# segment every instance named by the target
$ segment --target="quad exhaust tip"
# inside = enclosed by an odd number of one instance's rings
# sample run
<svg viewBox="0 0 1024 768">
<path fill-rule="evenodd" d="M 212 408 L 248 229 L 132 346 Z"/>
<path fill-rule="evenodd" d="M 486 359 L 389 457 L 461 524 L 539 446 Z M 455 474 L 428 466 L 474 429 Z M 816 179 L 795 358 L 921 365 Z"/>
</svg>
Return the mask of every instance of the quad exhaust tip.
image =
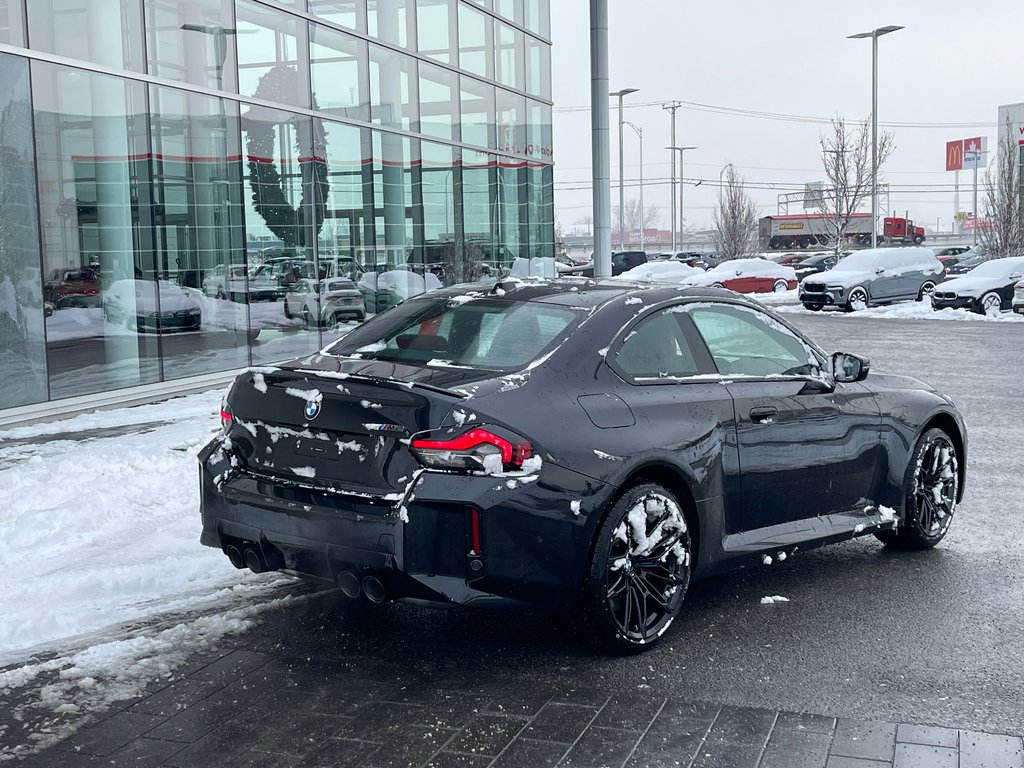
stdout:
<svg viewBox="0 0 1024 768">
<path fill-rule="evenodd" d="M 246 566 L 255 574 L 259 574 L 267 570 L 266 566 L 259 552 L 252 548 L 247 548 L 244 553 L 244 561 Z"/>
<path fill-rule="evenodd" d="M 226 552 L 230 562 L 236 569 L 244 569 L 246 565 L 242 552 L 237 546 L 232 545 L 227 547 Z"/>
<path fill-rule="evenodd" d="M 362 591 L 362 586 L 357 575 L 350 571 L 339 574 L 338 581 L 339 585 L 344 595 L 349 598 L 354 599 L 358 598 Z"/>
<path fill-rule="evenodd" d="M 385 602 L 387 596 L 385 588 L 380 579 L 375 576 L 368 576 L 363 579 L 362 584 L 363 593 L 371 603 L 378 604 Z"/>
</svg>

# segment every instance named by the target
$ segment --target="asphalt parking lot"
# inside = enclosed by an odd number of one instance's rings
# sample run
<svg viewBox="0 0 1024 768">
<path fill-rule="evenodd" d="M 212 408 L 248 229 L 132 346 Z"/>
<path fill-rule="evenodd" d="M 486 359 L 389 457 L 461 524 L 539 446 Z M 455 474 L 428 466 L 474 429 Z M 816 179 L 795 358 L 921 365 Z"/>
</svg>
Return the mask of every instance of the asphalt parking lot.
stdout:
<svg viewBox="0 0 1024 768">
<path fill-rule="evenodd" d="M 1024 328 L 1018 324 L 886 320 L 836 314 L 788 318 L 827 349 L 866 354 L 876 369 L 919 377 L 951 395 L 965 414 L 970 440 L 967 494 L 948 537 L 936 550 L 920 553 L 890 553 L 871 537 L 800 554 L 784 562 L 695 583 L 682 618 L 654 651 L 632 658 L 595 657 L 557 618 L 391 605 L 381 609 L 355 608 L 335 591 L 305 594 L 280 610 L 266 613 L 258 626 L 215 649 L 197 649 L 192 665 L 114 710 L 111 717 L 35 759 L 33 765 L 222 765 L 318 765 L 555 765 L 690 765 L 786 765 L 853 765 L 953 765 L 968 765 L 1021 766 L 1020 740 L 990 741 L 974 732 L 1020 735 L 1024 730 L 1024 454 L 1019 427 Z M 785 595 L 789 603 L 761 605 L 765 595 Z M 842 756 L 883 762 L 841 762 Z"/>
</svg>

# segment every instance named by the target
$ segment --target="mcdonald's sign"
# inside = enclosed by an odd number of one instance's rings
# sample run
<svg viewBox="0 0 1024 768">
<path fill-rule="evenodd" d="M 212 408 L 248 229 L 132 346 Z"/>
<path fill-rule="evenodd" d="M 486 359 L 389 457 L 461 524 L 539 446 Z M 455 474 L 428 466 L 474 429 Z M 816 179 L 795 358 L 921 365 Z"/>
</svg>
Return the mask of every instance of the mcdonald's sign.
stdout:
<svg viewBox="0 0 1024 768">
<path fill-rule="evenodd" d="M 963 169 L 964 153 L 964 140 L 957 140 L 955 141 L 950 141 L 946 143 L 946 171 L 958 171 Z"/>
</svg>

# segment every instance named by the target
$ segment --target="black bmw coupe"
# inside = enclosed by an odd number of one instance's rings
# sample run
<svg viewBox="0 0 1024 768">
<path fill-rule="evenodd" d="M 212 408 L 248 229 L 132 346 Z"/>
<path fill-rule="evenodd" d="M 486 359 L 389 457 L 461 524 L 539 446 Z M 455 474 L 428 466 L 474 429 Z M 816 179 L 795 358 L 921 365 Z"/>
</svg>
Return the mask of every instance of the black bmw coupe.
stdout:
<svg viewBox="0 0 1024 768">
<path fill-rule="evenodd" d="M 379 602 L 397 598 L 574 612 L 584 636 L 612 651 L 634 652 L 657 641 L 680 612 L 691 580 L 744 564 L 784 558 L 797 550 L 871 534 L 894 546 L 928 549 L 944 538 L 964 489 L 967 440 L 962 419 L 952 401 L 920 381 L 868 372 L 868 361 L 851 353 L 827 355 L 779 317 L 733 292 L 566 278 L 447 289 L 412 298 L 368 322 L 319 353 L 280 366 L 247 370 L 235 378 L 222 407 L 223 432 L 201 454 L 202 543 L 222 550 L 237 568 L 280 569 L 337 583 L 347 596 Z"/>
</svg>

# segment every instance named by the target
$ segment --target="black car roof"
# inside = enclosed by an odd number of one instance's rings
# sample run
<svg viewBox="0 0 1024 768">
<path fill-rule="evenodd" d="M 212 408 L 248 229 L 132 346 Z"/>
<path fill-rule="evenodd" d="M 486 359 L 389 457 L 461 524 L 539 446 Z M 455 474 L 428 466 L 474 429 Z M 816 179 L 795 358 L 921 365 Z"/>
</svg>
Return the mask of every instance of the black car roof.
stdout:
<svg viewBox="0 0 1024 768">
<path fill-rule="evenodd" d="M 584 278 L 567 276 L 558 278 L 521 280 L 507 278 L 494 284 L 473 284 L 458 286 L 432 291 L 431 296 L 455 296 L 475 294 L 515 301 L 528 301 L 567 306 L 598 306 L 619 297 L 635 294 L 645 294 L 646 303 L 655 303 L 676 298 L 698 299 L 702 298 L 738 300 L 742 303 L 757 304 L 746 297 L 724 289 L 696 287 L 686 288 L 663 284 L 603 278 Z"/>
</svg>

